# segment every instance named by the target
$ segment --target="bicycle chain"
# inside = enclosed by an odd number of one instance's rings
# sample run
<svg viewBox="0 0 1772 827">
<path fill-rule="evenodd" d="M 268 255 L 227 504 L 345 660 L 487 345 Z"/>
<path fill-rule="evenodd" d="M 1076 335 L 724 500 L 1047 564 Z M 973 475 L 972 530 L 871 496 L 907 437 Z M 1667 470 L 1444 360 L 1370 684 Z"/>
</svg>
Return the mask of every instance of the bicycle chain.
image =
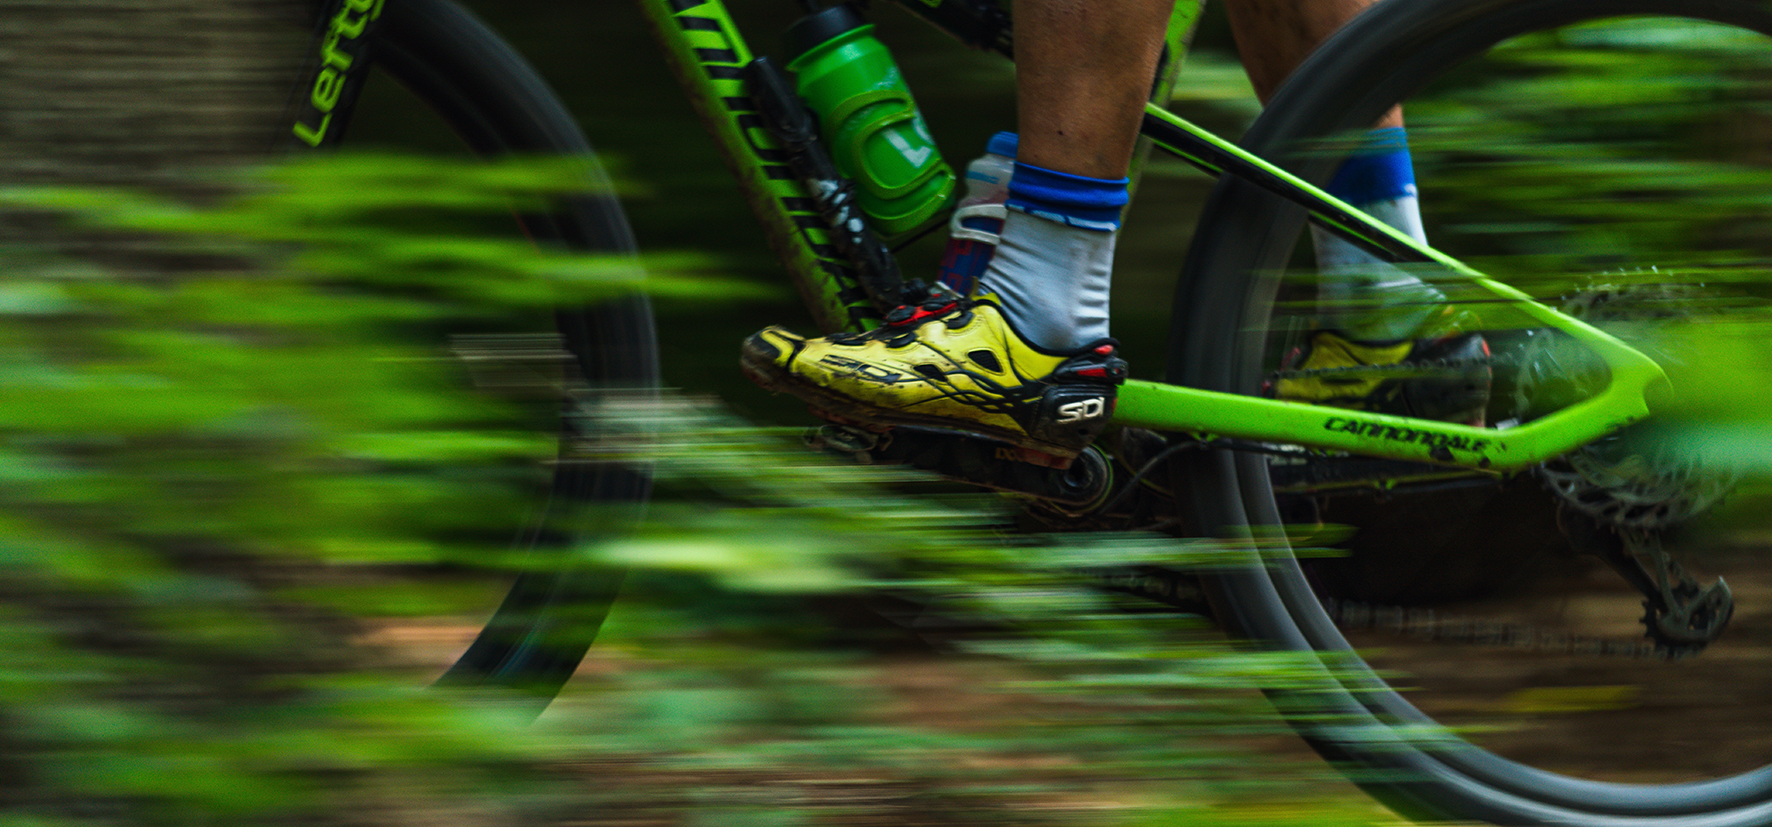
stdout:
<svg viewBox="0 0 1772 827">
<path fill-rule="evenodd" d="M 1332 620 L 1343 630 L 1387 631 L 1430 642 L 1503 647 L 1571 655 L 1673 660 L 1693 655 L 1704 647 L 1667 640 L 1652 634 L 1629 639 L 1581 635 L 1553 627 L 1445 615 L 1438 610 L 1330 599 L 1324 605 Z M 1268 374 L 1269 381 L 1330 376 L 1410 376 L 1462 370 L 1475 367 L 1508 368 L 1519 366 L 1521 358 L 1511 355 L 1472 359 L 1440 359 L 1381 365 L 1364 365 L 1303 370 L 1281 370 Z M 1652 611 L 1644 621 L 1651 633 L 1655 631 Z"/>
<path fill-rule="evenodd" d="M 1647 638 L 1626 640 L 1573 634 L 1563 631 L 1547 631 L 1535 625 L 1442 616 L 1437 610 L 1329 599 L 1324 608 L 1342 630 L 1388 631 L 1427 642 L 1436 642 L 1493 646 L 1585 656 L 1618 656 L 1639 659 L 1676 659 L 1690 653 L 1677 648 L 1669 648 Z"/>
<path fill-rule="evenodd" d="M 1697 583 L 1663 551 L 1658 534 L 1645 531 L 1623 531 L 1610 555 L 1605 547 L 1588 550 L 1616 570 L 1622 561 L 1638 561 L 1630 567 L 1638 576 L 1620 570 L 1620 574 L 1648 598 L 1642 601 L 1644 636 L 1628 639 L 1581 635 L 1536 625 L 1444 615 L 1431 609 L 1328 599 L 1323 606 L 1340 628 L 1387 631 L 1426 641 L 1509 647 L 1533 651 L 1589 656 L 1621 656 L 1639 659 L 1679 660 L 1699 654 L 1720 634 L 1734 612 L 1730 590 L 1721 578 L 1706 588 Z"/>
</svg>

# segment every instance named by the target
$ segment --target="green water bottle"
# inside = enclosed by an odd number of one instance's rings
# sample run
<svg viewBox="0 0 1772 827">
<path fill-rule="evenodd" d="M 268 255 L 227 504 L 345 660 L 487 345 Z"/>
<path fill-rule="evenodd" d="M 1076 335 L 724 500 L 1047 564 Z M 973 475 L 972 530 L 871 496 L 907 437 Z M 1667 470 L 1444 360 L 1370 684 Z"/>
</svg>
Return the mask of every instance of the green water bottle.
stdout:
<svg viewBox="0 0 1772 827">
<path fill-rule="evenodd" d="M 840 172 L 857 184 L 857 201 L 877 234 L 890 243 L 911 235 L 937 221 L 955 190 L 956 176 L 940 155 L 890 53 L 872 34 L 873 28 L 848 4 L 814 13 L 796 22 L 788 31 L 789 68 L 797 74 L 797 92 L 818 115 L 823 139 Z"/>
</svg>

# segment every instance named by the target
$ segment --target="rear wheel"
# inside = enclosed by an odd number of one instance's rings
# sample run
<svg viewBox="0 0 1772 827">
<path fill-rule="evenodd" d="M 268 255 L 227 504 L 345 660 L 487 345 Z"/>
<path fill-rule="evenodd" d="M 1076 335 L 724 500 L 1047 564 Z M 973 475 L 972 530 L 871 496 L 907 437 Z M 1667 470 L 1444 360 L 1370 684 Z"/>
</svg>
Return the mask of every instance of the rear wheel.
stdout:
<svg viewBox="0 0 1772 827">
<path fill-rule="evenodd" d="M 1282 696 L 1318 749 L 1359 769 L 1355 778 L 1408 813 L 1514 824 L 1762 824 L 1772 817 L 1772 707 L 1772 566 L 1760 384 L 1767 379 L 1772 215 L 1762 196 L 1772 171 L 1772 15 L 1756 3 L 1721 0 L 1413 0 L 1383 5 L 1349 26 L 1294 75 L 1243 143 L 1321 187 L 1345 156 L 1346 138 L 1403 102 L 1430 241 L 1440 248 L 1645 350 L 1665 366 L 1680 396 L 1650 422 L 1519 478 L 1414 495 L 1394 477 L 1373 477 L 1363 492 L 1337 491 L 1284 476 L 1265 454 L 1226 451 L 1194 457 L 1184 475 L 1204 526 L 1313 526 L 1318 519 L 1355 526 L 1351 559 L 1302 563 L 1280 540 L 1264 539 L 1268 565 L 1214 579 L 1222 620 L 1236 631 L 1275 646 L 1324 654 L 1323 691 Z M 1280 369 L 1281 354 L 1317 316 L 1314 265 L 1303 212 L 1236 180 L 1214 193 L 1179 290 L 1170 378 L 1183 385 L 1254 394 Z M 1587 356 L 1546 330 L 1490 330 L 1497 385 L 1489 422 L 1503 424 L 1567 404 L 1604 379 Z M 1645 593 L 1616 572 L 1636 559 L 1677 561 L 1694 586 L 1674 596 L 1697 607 L 1686 626 L 1728 625 L 1708 647 L 1680 642 L 1678 623 L 1662 623 L 1659 647 L 1690 655 L 1672 663 L 1643 632 Z M 1696 595 L 1721 575 L 1733 591 L 1733 618 Z M 1447 279 L 1442 290 L 1482 312 L 1482 296 Z"/>
</svg>

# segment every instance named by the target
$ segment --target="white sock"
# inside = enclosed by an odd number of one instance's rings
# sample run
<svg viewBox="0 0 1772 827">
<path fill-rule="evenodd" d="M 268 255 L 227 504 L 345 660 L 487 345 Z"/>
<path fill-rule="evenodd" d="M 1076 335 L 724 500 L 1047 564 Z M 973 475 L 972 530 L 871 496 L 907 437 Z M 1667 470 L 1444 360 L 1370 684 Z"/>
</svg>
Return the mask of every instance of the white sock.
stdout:
<svg viewBox="0 0 1772 827">
<path fill-rule="evenodd" d="M 1316 226 L 1311 227 L 1320 272 L 1318 304 L 1324 325 L 1341 331 L 1354 340 L 1373 342 L 1392 341 L 1411 338 L 1418 328 L 1447 300 L 1443 293 L 1414 275 Z M 1416 196 L 1404 196 L 1354 206 L 1419 241 L 1426 242 Z"/>
<path fill-rule="evenodd" d="M 978 288 L 981 294 L 993 294 L 1016 332 L 1035 346 L 1052 351 L 1069 351 L 1108 336 L 1109 300 L 1113 253 L 1118 233 L 1077 227 L 1011 209 L 1006 218 L 999 243 Z"/>
</svg>

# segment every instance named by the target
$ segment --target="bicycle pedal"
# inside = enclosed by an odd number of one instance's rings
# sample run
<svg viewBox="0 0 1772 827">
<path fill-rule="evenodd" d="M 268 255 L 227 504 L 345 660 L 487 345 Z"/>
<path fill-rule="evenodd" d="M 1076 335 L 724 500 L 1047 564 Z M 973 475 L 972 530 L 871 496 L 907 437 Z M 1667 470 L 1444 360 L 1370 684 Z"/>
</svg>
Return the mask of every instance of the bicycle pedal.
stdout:
<svg viewBox="0 0 1772 827">
<path fill-rule="evenodd" d="M 1056 468 L 1050 462 L 1056 458 L 1013 444 L 963 432 L 901 425 L 883 431 L 845 424 L 829 424 L 810 430 L 804 439 L 810 447 L 863 464 L 901 464 L 957 481 L 1076 506 L 1088 506 L 1100 501 L 1110 491 L 1113 474 L 1108 459 L 1092 445 L 1070 462 L 1068 468 Z"/>
</svg>

